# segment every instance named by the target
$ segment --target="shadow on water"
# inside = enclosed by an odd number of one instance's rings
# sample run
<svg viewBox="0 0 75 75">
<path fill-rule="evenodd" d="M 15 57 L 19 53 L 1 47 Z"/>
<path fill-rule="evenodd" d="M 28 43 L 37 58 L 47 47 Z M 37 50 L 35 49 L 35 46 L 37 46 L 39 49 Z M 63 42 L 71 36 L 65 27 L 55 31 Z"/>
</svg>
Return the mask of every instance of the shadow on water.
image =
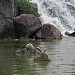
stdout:
<svg viewBox="0 0 75 75">
<path fill-rule="evenodd" d="M 20 55 L 15 54 L 15 51 L 20 48 L 20 46 L 26 43 L 27 42 L 29 41 L 20 42 L 22 41 L 1 41 L 0 44 L 0 75 L 75 75 L 75 49 L 74 51 L 75 47 L 75 38 L 73 37 L 65 37 L 61 40 L 52 40 L 50 41 L 46 40 L 40 41 L 42 40 L 32 40 L 29 42 L 33 42 L 35 45 L 40 47 L 43 51 L 46 50 L 47 50 L 46 52 L 49 56 L 49 57 L 51 60 L 51 62 L 34 62 L 33 58 L 36 56 L 31 54 L 30 55 L 26 54 L 22 55 L 18 54 Z"/>
</svg>

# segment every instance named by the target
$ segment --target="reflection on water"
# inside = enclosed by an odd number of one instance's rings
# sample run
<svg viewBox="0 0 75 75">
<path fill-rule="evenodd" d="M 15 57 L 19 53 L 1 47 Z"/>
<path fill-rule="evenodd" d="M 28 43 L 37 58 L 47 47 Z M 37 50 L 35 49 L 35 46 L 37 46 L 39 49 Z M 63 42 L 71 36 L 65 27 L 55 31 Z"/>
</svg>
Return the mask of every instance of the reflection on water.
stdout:
<svg viewBox="0 0 75 75">
<path fill-rule="evenodd" d="M 0 43 L 0 75 L 75 75 L 75 49 L 74 51 L 75 47 L 75 38 L 73 37 L 66 37 L 61 40 L 49 41 L 44 40 L 46 41 L 38 41 L 40 40 L 34 41 L 36 40 L 32 41 L 35 45 L 36 45 L 40 47 L 41 47 L 42 50 L 47 50 L 46 52 L 49 56 L 49 57 L 51 60 L 51 62 L 38 62 L 38 63 L 33 61 L 33 58 L 36 56 L 34 55 L 27 55 L 29 54 L 22 55 L 18 54 L 20 55 L 15 54 L 15 50 L 19 48 L 21 45 L 25 43 L 25 40 L 24 42 L 16 41 L 18 42 L 8 41 L 9 42 L 4 41 L 6 42 L 2 41 Z"/>
</svg>

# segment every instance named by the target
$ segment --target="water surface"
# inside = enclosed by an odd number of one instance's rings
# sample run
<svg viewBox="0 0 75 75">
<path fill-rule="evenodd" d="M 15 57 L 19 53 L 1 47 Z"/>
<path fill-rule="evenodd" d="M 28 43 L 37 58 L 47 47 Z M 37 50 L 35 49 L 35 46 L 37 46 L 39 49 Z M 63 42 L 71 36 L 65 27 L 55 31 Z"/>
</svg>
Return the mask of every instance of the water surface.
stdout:
<svg viewBox="0 0 75 75">
<path fill-rule="evenodd" d="M 51 62 L 34 62 L 33 58 L 36 56 L 30 55 L 28 55 L 24 54 L 26 55 L 15 54 L 15 51 L 19 48 L 21 48 L 19 47 L 27 42 L 29 41 L 15 41 L 17 42 L 11 41 L 0 41 L 0 75 L 75 75 L 75 37 L 65 37 L 61 40 L 47 41 L 48 40 L 43 41 L 37 40 L 36 41 L 34 40 L 29 42 L 33 42 L 35 45 L 39 46 L 42 50 L 42 51 L 46 50 L 46 52 L 51 60 Z"/>
</svg>

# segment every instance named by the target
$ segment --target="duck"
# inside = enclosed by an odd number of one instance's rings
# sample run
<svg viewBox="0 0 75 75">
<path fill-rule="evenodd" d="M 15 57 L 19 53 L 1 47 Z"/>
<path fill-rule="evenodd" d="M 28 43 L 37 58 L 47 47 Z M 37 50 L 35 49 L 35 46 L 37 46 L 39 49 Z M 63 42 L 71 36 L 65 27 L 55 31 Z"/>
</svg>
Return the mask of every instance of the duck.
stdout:
<svg viewBox="0 0 75 75">
<path fill-rule="evenodd" d="M 40 48 L 35 46 L 31 43 L 26 43 L 26 45 L 22 45 L 20 48 L 20 49 L 17 50 L 16 53 L 27 53 L 25 52 L 31 53 L 35 53 L 39 52 L 37 53 L 41 52 Z"/>
<path fill-rule="evenodd" d="M 51 61 L 48 56 L 45 52 L 47 51 L 45 50 L 42 52 L 40 52 L 39 56 L 35 57 L 34 60 L 35 61 Z"/>
</svg>

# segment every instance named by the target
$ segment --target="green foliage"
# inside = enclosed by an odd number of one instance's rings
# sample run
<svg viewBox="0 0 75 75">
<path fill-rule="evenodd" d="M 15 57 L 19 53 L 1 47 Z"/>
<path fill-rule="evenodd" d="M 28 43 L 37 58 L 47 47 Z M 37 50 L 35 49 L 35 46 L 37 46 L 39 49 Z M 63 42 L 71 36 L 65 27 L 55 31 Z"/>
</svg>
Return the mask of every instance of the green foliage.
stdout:
<svg viewBox="0 0 75 75">
<path fill-rule="evenodd" d="M 30 2 L 29 1 L 31 0 L 17 0 L 20 8 L 20 13 L 23 14 L 23 13 L 32 14 L 36 16 L 37 17 L 41 16 L 40 15 L 38 12 L 38 9 Z"/>
</svg>

